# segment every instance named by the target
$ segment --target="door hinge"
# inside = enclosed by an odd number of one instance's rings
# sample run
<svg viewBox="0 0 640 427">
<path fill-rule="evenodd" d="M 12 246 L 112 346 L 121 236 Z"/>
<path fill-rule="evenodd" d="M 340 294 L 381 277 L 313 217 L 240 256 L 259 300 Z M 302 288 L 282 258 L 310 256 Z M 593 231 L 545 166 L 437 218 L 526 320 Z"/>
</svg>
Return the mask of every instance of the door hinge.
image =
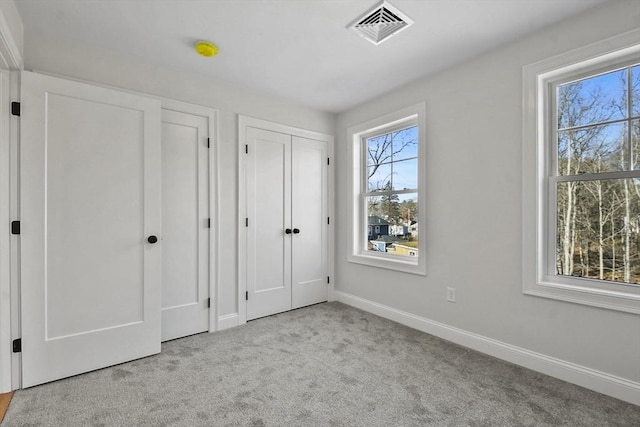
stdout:
<svg viewBox="0 0 640 427">
<path fill-rule="evenodd" d="M 22 350 L 22 342 L 20 337 L 19 339 L 17 339 L 13 340 L 12 345 L 13 354 L 14 353 L 20 353 Z"/>
<path fill-rule="evenodd" d="M 330 282 L 330 278 L 331 277 L 327 276 L 327 281 L 328 285 Z"/>
<path fill-rule="evenodd" d="M 245 218 L 245 226 L 247 227 L 249 226 L 249 222 L 248 218 L 249 217 Z"/>
<path fill-rule="evenodd" d="M 207 228 L 211 228 L 211 220 L 209 217 L 207 220 Z"/>
<path fill-rule="evenodd" d="M 18 118 L 21 114 L 21 103 L 19 102 L 11 102 L 11 114 L 14 116 L 18 116 Z"/>
<path fill-rule="evenodd" d="M 19 235 L 21 230 L 20 223 L 20 221 L 12 221 L 11 224 L 11 234 L 15 235 Z"/>
<path fill-rule="evenodd" d="M 245 294 L 245 298 L 248 302 L 249 293 L 247 290 Z"/>
<path fill-rule="evenodd" d="M 210 138 L 207 138 L 207 148 L 210 148 Z"/>
<path fill-rule="evenodd" d="M 207 301 L 207 307 L 210 308 L 211 306 L 211 298 L 208 298 Z"/>
<path fill-rule="evenodd" d="M 245 153 L 248 154 L 248 144 L 246 144 L 245 147 Z"/>
</svg>

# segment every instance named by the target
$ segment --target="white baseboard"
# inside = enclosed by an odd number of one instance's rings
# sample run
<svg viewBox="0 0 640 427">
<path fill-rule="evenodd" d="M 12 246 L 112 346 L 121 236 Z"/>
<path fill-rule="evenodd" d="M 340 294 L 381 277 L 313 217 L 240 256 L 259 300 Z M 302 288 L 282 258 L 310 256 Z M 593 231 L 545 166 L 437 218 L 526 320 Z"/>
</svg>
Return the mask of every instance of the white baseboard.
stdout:
<svg viewBox="0 0 640 427">
<path fill-rule="evenodd" d="M 343 292 L 334 291 L 335 300 L 424 332 L 518 365 L 619 399 L 633 404 L 640 405 L 640 383 L 629 380 L 529 350 L 499 341 L 409 313 Z"/>
<path fill-rule="evenodd" d="M 218 319 L 218 331 L 228 329 L 239 325 L 239 317 L 238 313 L 234 313 L 226 315 L 220 316 Z"/>
</svg>

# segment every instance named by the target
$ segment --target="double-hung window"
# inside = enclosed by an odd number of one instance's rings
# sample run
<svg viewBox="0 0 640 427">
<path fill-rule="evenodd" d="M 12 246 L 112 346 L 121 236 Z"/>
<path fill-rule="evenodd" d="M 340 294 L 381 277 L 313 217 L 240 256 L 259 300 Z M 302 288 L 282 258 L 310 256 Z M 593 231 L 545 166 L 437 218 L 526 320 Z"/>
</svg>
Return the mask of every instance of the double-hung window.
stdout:
<svg viewBox="0 0 640 427">
<path fill-rule="evenodd" d="M 636 31 L 524 68 L 525 106 L 524 110 L 523 195 L 523 284 L 525 293 L 631 312 L 640 313 L 640 47 L 637 43 L 640 33 Z"/>
<path fill-rule="evenodd" d="M 419 274 L 425 274 L 424 195 L 424 118 L 425 106 L 423 102 L 348 129 L 349 137 L 352 144 L 351 157 L 353 168 L 352 180 L 353 196 L 351 237 L 352 235 L 352 249 L 348 259 L 353 262 Z"/>
</svg>

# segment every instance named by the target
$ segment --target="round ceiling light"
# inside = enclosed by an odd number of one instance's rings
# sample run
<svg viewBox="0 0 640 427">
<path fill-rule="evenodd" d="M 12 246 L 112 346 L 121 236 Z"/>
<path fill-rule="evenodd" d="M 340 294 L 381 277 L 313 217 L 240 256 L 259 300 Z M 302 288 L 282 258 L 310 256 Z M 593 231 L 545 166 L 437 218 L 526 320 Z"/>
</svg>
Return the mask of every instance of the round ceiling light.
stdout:
<svg viewBox="0 0 640 427">
<path fill-rule="evenodd" d="M 204 41 L 200 41 L 195 44 L 195 49 L 197 53 L 205 57 L 210 57 L 214 56 L 218 54 L 218 47 L 214 44 L 210 42 Z"/>
</svg>

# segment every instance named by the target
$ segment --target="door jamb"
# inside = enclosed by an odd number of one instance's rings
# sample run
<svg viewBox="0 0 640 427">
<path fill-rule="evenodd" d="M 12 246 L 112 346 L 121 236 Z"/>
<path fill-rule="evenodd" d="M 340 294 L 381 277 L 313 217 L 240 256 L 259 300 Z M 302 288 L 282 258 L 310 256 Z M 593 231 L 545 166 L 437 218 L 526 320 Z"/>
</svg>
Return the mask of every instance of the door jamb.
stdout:
<svg viewBox="0 0 640 427">
<path fill-rule="evenodd" d="M 238 238 L 238 276 L 237 313 L 238 325 L 246 324 L 247 320 L 247 305 L 245 296 L 247 291 L 247 267 L 246 263 L 247 241 L 247 228 L 244 223 L 247 216 L 246 183 L 246 151 L 245 147 L 247 143 L 246 134 L 246 128 L 251 127 L 279 133 L 327 142 L 329 160 L 327 175 L 327 210 L 330 220 L 328 227 L 327 246 L 327 264 L 329 280 L 328 295 L 328 301 L 334 300 L 334 243 L 335 239 L 334 232 L 335 228 L 334 195 L 334 136 L 313 131 L 242 115 L 238 115 Z"/>
</svg>

